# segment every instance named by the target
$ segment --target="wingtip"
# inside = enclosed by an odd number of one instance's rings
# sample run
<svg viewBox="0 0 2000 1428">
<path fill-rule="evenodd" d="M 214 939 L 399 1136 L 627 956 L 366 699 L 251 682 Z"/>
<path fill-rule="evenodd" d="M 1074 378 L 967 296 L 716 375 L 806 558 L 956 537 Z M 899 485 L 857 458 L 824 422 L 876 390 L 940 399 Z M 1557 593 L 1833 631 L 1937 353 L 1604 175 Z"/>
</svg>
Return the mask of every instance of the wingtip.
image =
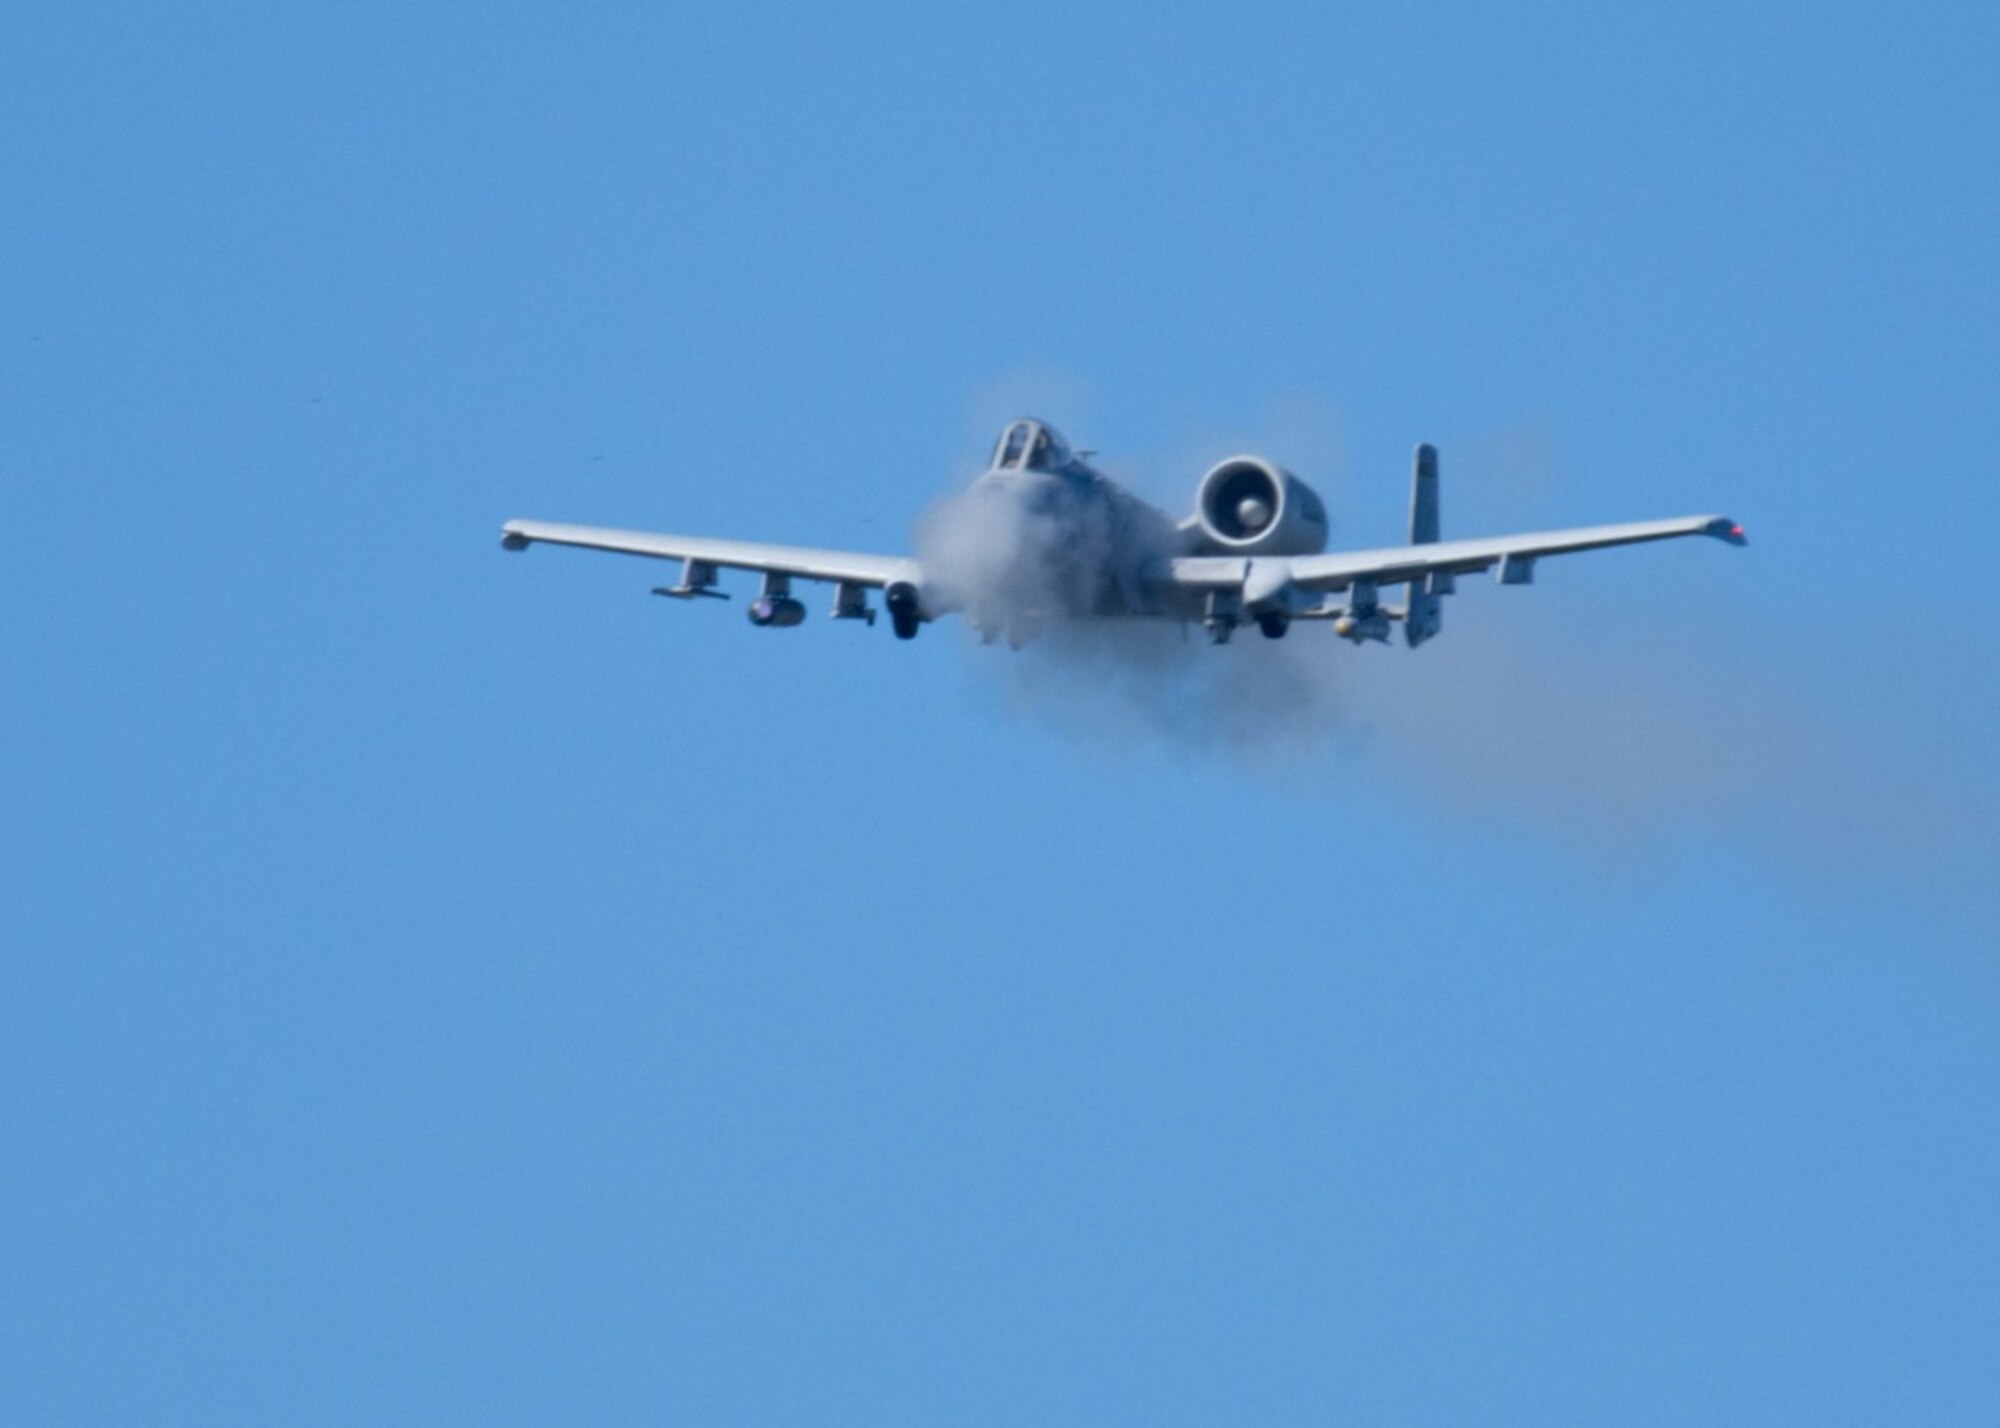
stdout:
<svg viewBox="0 0 2000 1428">
<path fill-rule="evenodd" d="M 1730 544 L 1741 547 L 1748 544 L 1747 536 L 1742 524 L 1726 516 L 1718 516 L 1711 520 L 1707 528 L 1708 533 Z"/>
<path fill-rule="evenodd" d="M 504 549 L 511 551 L 525 550 L 530 543 L 530 538 L 518 528 L 519 522 L 510 521 L 503 526 L 500 543 Z"/>
</svg>

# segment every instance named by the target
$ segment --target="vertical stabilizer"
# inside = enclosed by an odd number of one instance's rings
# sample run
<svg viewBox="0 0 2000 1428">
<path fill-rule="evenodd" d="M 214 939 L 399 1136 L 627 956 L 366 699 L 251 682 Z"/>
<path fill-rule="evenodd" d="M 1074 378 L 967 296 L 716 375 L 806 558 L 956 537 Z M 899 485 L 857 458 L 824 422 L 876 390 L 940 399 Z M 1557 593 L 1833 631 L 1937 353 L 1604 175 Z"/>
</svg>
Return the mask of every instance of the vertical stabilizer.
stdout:
<svg viewBox="0 0 2000 1428">
<path fill-rule="evenodd" d="M 1411 501 L 1410 544 L 1432 544 L 1440 540 L 1440 510 L 1438 453 L 1431 444 L 1417 445 L 1414 456 Z M 1407 646 L 1414 648 L 1441 631 L 1441 596 L 1450 590 L 1450 576 L 1430 576 L 1411 582 L 1403 630 Z"/>
<path fill-rule="evenodd" d="M 1438 482 L 1438 452 L 1429 443 L 1418 444 L 1415 451 L 1411 503 L 1411 522 L 1410 543 L 1415 544 L 1436 543 L 1440 537 L 1439 491 Z"/>
</svg>

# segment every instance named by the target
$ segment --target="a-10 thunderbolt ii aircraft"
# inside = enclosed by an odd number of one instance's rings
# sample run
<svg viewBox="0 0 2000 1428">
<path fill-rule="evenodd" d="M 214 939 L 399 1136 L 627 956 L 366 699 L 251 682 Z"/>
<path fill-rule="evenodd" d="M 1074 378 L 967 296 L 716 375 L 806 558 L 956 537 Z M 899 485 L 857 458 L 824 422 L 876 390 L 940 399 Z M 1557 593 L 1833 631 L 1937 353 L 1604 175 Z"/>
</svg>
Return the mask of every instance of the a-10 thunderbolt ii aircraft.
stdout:
<svg viewBox="0 0 2000 1428">
<path fill-rule="evenodd" d="M 919 525 L 914 556 L 883 555 L 519 520 L 505 524 L 501 543 L 512 551 L 543 542 L 681 561 L 679 583 L 653 592 L 682 599 L 727 598 L 716 587 L 720 570 L 759 572 L 763 588 L 746 610 L 752 625 L 789 628 L 805 618 L 793 581 L 834 584 L 831 618 L 875 621 L 869 593 L 879 589 L 897 637 L 911 640 L 928 620 L 962 611 L 986 640 L 1003 636 L 1017 646 L 1051 621 L 1076 618 L 1151 618 L 1201 624 L 1218 645 L 1246 622 L 1276 640 L 1298 621 L 1327 621 L 1334 633 L 1354 643 L 1387 641 L 1395 624 L 1413 649 L 1441 630 L 1442 601 L 1460 575 L 1492 570 L 1501 585 L 1530 583 L 1537 562 L 1551 555 L 1693 535 L 1744 545 L 1743 527 L 1726 516 L 1707 515 L 1446 542 L 1440 534 L 1437 452 L 1429 444 L 1416 447 L 1407 545 L 1327 553 L 1328 524 L 1321 498 L 1304 482 L 1266 458 L 1246 454 L 1221 461 L 1201 477 L 1192 516 L 1177 522 L 1102 475 L 1045 423 L 1023 418 L 1004 428 L 986 471 Z M 1400 605 L 1381 598 L 1393 586 L 1405 590 Z"/>
</svg>

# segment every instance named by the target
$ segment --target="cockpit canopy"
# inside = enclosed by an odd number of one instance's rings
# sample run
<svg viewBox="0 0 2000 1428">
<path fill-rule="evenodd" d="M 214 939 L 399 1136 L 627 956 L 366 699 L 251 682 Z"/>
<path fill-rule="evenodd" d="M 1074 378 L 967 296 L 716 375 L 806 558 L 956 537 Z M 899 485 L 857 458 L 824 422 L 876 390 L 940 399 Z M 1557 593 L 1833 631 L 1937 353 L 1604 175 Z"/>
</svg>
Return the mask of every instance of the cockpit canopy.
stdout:
<svg viewBox="0 0 2000 1428">
<path fill-rule="evenodd" d="M 1062 437 L 1046 424 L 1032 419 L 1023 419 L 1013 423 L 1004 430 L 996 446 L 989 468 L 998 471 L 1030 471 L 1048 473 L 1060 472 L 1072 464 L 1073 455 Z"/>
</svg>

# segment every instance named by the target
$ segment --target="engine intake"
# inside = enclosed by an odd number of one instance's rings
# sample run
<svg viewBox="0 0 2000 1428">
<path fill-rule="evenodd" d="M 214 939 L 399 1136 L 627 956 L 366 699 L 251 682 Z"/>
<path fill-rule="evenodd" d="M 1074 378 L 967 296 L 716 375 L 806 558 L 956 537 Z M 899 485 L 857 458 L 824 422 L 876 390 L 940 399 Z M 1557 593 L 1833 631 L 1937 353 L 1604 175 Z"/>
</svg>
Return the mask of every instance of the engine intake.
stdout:
<svg viewBox="0 0 2000 1428">
<path fill-rule="evenodd" d="M 1198 488 L 1196 522 L 1208 542 L 1227 551 L 1279 555 L 1318 553 L 1325 548 L 1328 527 L 1324 507 L 1316 493 L 1287 471 L 1257 456 L 1238 456 L 1219 463 L 1204 476 Z"/>
</svg>

